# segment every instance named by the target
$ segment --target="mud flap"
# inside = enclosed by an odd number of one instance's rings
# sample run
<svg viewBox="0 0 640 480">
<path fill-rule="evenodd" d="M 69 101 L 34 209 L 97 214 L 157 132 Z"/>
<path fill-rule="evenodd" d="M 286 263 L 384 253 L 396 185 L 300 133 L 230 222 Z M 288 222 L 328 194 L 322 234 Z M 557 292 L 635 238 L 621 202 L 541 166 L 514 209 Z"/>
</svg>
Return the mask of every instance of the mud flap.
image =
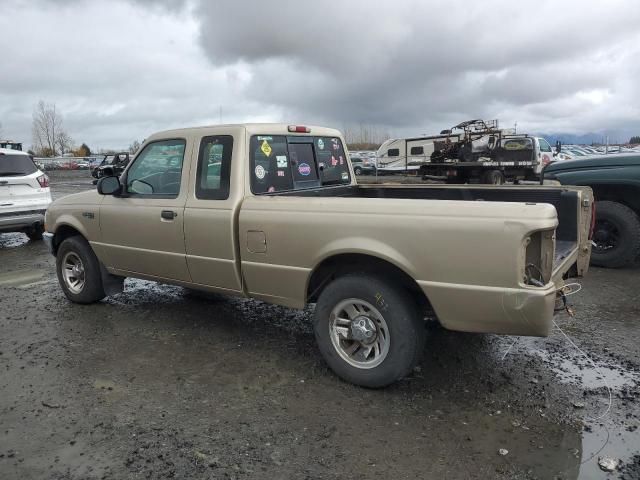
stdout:
<svg viewBox="0 0 640 480">
<path fill-rule="evenodd" d="M 110 274 L 102 263 L 100 261 L 100 270 L 104 293 L 108 296 L 114 295 L 123 292 L 124 288 L 124 281 L 125 277 L 118 276 Z"/>
</svg>

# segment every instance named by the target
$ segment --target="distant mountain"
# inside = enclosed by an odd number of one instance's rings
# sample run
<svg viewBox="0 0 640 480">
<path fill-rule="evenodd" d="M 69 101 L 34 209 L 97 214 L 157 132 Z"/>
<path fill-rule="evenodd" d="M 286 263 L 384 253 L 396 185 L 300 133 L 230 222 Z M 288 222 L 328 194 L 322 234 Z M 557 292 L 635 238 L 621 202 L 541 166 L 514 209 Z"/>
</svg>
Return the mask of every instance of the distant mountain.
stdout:
<svg viewBox="0 0 640 480">
<path fill-rule="evenodd" d="M 582 144 L 586 145 L 597 144 L 605 144 L 607 135 L 609 138 L 609 144 L 623 144 L 629 141 L 630 136 L 622 134 L 619 132 L 607 132 L 603 133 L 589 133 L 578 135 L 574 134 L 552 133 L 545 133 L 535 134 L 544 138 L 553 145 L 558 139 L 563 144 Z"/>
</svg>

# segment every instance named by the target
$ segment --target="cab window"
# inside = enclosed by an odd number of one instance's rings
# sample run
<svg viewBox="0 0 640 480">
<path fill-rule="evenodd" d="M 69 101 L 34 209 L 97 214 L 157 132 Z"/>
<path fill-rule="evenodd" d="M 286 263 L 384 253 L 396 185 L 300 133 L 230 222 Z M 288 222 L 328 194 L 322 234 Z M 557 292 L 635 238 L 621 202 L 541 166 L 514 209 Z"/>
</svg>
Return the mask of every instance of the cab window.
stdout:
<svg viewBox="0 0 640 480">
<path fill-rule="evenodd" d="M 179 194 L 186 141 L 182 139 L 174 139 L 154 142 L 146 145 L 126 174 L 126 189 L 128 193 L 136 195 L 154 195 L 166 197 L 175 197 Z"/>
<path fill-rule="evenodd" d="M 545 139 L 541 138 L 539 138 L 538 141 L 539 141 L 540 149 L 541 152 L 551 152 L 551 148 L 549 144 Z"/>
<path fill-rule="evenodd" d="M 345 152 L 340 139 L 335 137 L 283 136 L 256 135 L 251 137 L 250 144 L 250 162 L 251 186 L 252 192 L 257 194 L 317 187 L 322 185 L 343 184 L 349 184 L 351 181 Z"/>
<path fill-rule="evenodd" d="M 230 171 L 233 143 L 233 137 L 228 135 L 202 137 L 200 145 L 196 178 L 196 198 L 203 199 L 211 199 L 222 200 L 227 199 L 229 195 Z"/>
</svg>

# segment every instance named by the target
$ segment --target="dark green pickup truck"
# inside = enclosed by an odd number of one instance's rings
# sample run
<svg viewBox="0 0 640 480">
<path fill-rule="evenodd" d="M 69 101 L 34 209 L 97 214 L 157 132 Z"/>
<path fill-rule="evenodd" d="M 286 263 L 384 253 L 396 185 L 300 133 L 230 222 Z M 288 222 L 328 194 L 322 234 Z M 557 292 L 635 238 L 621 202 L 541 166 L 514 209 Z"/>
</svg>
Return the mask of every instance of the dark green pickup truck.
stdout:
<svg viewBox="0 0 640 480">
<path fill-rule="evenodd" d="M 617 268 L 633 264 L 640 254 L 640 154 L 613 154 L 568 161 L 558 161 L 548 165 L 543 172 L 543 183 L 559 183 L 565 185 L 588 186 L 592 188 L 596 201 L 595 225 L 593 229 L 591 263 L 598 266 Z"/>
</svg>

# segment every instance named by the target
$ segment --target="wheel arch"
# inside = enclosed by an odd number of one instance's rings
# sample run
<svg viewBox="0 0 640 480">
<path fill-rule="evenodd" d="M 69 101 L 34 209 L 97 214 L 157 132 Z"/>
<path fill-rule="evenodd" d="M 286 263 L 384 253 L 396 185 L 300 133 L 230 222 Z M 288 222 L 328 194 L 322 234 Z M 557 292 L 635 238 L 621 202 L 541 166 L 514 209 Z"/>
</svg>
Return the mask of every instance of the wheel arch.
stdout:
<svg viewBox="0 0 640 480">
<path fill-rule="evenodd" d="M 610 183 L 593 183 L 586 185 L 592 188 L 596 202 L 601 201 L 610 201 L 620 203 L 627 206 L 640 216 L 640 185 L 634 185 Z"/>
<path fill-rule="evenodd" d="M 363 253 L 346 253 L 342 252 L 328 256 L 318 263 L 309 276 L 307 281 L 306 298 L 307 303 L 315 303 L 324 288 L 328 285 L 331 280 L 343 275 L 355 272 L 375 274 L 386 279 L 390 279 L 392 283 L 401 285 L 417 300 L 420 308 L 430 309 L 430 303 L 426 295 L 412 276 L 394 262 L 374 255 Z"/>
<path fill-rule="evenodd" d="M 82 236 L 86 240 L 86 236 L 80 230 L 74 226 L 67 223 L 59 224 L 54 233 L 53 242 L 53 246 L 54 254 L 56 254 L 58 248 L 63 241 L 68 238 L 74 236 Z"/>
</svg>

